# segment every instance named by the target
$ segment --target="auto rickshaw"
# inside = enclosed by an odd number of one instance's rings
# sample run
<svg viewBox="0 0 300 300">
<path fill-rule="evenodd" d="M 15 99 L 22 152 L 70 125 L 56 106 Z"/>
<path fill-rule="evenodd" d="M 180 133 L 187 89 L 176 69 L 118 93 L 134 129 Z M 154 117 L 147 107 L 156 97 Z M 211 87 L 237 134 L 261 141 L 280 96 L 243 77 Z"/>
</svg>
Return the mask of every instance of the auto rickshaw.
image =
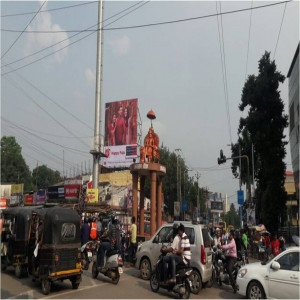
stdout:
<svg viewBox="0 0 300 300">
<path fill-rule="evenodd" d="M 17 207 L 3 210 L 2 213 L 1 245 L 1 269 L 4 270 L 11 265 L 15 267 L 15 275 L 19 278 L 28 275 L 28 242 L 29 224 L 33 209 L 32 207 Z"/>
<path fill-rule="evenodd" d="M 80 219 L 78 213 L 74 210 L 66 208 L 54 207 L 33 211 L 30 224 L 29 243 L 29 273 L 33 276 L 34 280 L 37 279 L 41 281 L 42 291 L 45 295 L 49 294 L 51 287 L 51 283 L 55 281 L 62 281 L 68 279 L 71 281 L 73 289 L 78 289 L 81 279 L 81 254 L 80 249 L 81 245 L 80 238 Z"/>
</svg>

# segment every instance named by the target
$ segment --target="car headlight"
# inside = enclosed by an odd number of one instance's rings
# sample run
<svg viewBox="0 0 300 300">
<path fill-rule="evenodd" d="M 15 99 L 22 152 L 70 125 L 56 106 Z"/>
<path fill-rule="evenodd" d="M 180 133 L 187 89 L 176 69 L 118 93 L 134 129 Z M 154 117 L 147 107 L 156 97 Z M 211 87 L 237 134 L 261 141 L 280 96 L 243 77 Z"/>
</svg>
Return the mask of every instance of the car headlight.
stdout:
<svg viewBox="0 0 300 300">
<path fill-rule="evenodd" d="M 240 269 L 238 273 L 238 277 L 243 278 L 247 273 L 247 269 L 245 268 L 241 269 Z"/>
</svg>

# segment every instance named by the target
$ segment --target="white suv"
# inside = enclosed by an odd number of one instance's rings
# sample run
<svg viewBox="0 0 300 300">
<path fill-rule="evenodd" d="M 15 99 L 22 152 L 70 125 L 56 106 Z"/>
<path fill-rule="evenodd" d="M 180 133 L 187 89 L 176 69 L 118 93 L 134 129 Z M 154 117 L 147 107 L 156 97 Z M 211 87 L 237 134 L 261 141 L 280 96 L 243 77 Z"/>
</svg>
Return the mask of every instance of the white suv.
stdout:
<svg viewBox="0 0 300 300">
<path fill-rule="evenodd" d="M 176 221 L 177 224 L 182 223 L 185 228 L 185 232 L 188 236 L 190 241 L 192 254 L 190 264 L 194 271 L 190 278 L 192 283 L 191 292 L 197 294 L 206 283 L 211 279 L 212 273 L 212 255 L 210 250 L 211 240 L 208 230 L 206 226 L 189 222 L 184 222 Z M 173 223 L 169 223 L 161 226 L 150 240 L 142 243 L 137 250 L 135 267 L 141 270 L 141 277 L 147 281 L 150 277 L 151 273 L 154 269 L 156 263 L 160 254 L 162 243 L 171 243 L 171 239 L 173 231 Z"/>
</svg>

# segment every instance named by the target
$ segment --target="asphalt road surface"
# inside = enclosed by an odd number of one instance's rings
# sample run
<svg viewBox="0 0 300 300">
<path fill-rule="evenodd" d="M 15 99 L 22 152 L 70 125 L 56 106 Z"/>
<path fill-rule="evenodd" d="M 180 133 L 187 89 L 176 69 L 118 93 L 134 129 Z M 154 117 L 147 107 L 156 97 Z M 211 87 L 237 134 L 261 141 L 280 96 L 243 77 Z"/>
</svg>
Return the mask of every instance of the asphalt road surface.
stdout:
<svg viewBox="0 0 300 300">
<path fill-rule="evenodd" d="M 97 279 L 93 279 L 91 275 L 91 265 L 89 270 L 83 272 L 82 281 L 77 291 L 72 289 L 71 282 L 67 280 L 63 282 L 57 282 L 53 284 L 49 295 L 45 296 L 41 290 L 41 286 L 39 282 L 32 282 L 31 276 L 19 279 L 14 276 L 14 267 L 10 267 L 5 271 L 1 273 L 1 298 L 5 299 L 9 298 L 14 299 L 36 299 L 40 298 L 47 299 L 93 299 L 100 298 L 108 299 L 138 299 L 171 298 L 177 298 L 175 294 L 170 293 L 166 290 L 161 289 L 156 293 L 152 292 L 149 281 L 145 281 L 140 278 L 139 270 L 132 268 L 123 268 L 124 271 L 117 286 L 113 285 L 110 279 L 99 274 Z M 203 288 L 198 295 L 191 294 L 190 299 L 202 298 L 207 299 L 237 299 L 241 297 L 237 294 L 234 294 L 231 287 L 223 285 L 222 287 L 214 286 L 211 288 Z"/>
</svg>

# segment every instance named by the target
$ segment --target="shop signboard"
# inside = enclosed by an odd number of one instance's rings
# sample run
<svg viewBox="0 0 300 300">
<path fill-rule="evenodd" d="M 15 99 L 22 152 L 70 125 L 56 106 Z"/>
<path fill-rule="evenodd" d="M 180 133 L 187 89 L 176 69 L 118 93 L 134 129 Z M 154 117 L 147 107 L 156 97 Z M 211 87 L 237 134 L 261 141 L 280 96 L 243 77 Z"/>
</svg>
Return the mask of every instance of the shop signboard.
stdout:
<svg viewBox="0 0 300 300">
<path fill-rule="evenodd" d="M 25 205 L 33 205 L 34 203 L 34 195 L 32 194 L 28 194 L 26 195 L 25 196 Z"/>
<path fill-rule="evenodd" d="M 92 203 L 98 203 L 98 189 L 87 189 L 87 193 L 86 191 L 89 201 L 87 202 Z"/>
</svg>

